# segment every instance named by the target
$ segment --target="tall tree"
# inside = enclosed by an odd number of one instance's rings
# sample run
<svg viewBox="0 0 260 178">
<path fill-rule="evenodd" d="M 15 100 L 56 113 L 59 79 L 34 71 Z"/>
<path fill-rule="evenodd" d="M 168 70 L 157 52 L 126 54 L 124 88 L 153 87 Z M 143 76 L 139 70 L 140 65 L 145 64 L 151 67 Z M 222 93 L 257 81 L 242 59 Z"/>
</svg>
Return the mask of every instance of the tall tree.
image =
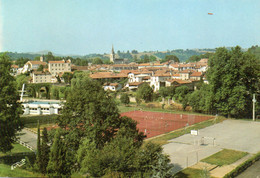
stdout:
<svg viewBox="0 0 260 178">
<path fill-rule="evenodd" d="M 70 176 L 71 173 L 67 163 L 66 162 L 66 146 L 64 145 L 63 134 L 62 136 L 62 131 L 61 129 L 57 129 L 55 134 L 53 144 L 51 148 L 50 155 L 50 157 L 47 168 L 48 175 L 51 177 L 55 177 Z"/>
<path fill-rule="evenodd" d="M 49 158 L 50 148 L 48 144 L 49 144 L 48 133 L 46 128 L 45 126 L 42 132 L 42 137 L 41 152 L 41 166 L 42 164 L 41 172 L 45 175 L 47 172 L 47 168 L 49 160 Z"/>
<path fill-rule="evenodd" d="M 37 130 L 37 145 L 36 160 L 36 166 L 39 171 L 42 172 L 42 162 L 41 147 L 41 143 L 40 130 L 40 126 L 39 121 L 38 119 Z"/>
<path fill-rule="evenodd" d="M 251 114 L 252 112 L 247 108 L 251 108 L 252 102 L 252 94 L 259 90 L 258 86 L 258 82 L 260 70 L 259 68 L 260 64 L 258 60 L 251 54 L 247 52 L 242 52 L 241 48 L 237 46 L 230 51 L 224 48 L 218 48 L 215 54 L 210 58 L 209 63 L 209 69 L 207 75 L 209 81 L 210 89 L 210 93 L 213 98 L 214 96 L 214 109 L 218 112 L 224 115 L 238 117 L 238 116 L 242 117 L 246 114 Z"/>
<path fill-rule="evenodd" d="M 11 64 L 9 60 L 9 57 L 5 54 L 1 54 L 0 57 L 0 150 L 1 152 L 5 152 L 9 151 L 13 148 L 12 144 L 15 142 L 16 138 L 16 132 L 20 130 L 22 130 L 21 129 L 23 125 L 21 121 L 19 116 L 22 112 L 22 110 L 21 105 L 16 101 L 20 98 L 19 97 L 15 80 L 10 74 L 10 68 Z"/>
<path fill-rule="evenodd" d="M 124 105 L 128 105 L 130 102 L 130 101 L 129 97 L 127 93 L 123 93 L 120 98 L 121 103 L 126 104 Z"/>
<path fill-rule="evenodd" d="M 114 100 L 111 96 L 106 93 L 101 85 L 96 81 L 90 80 L 87 76 L 80 78 L 74 78 L 72 81 L 71 90 L 68 96 L 61 115 L 57 119 L 58 125 L 62 128 L 65 133 L 64 136 L 64 143 L 68 149 L 66 151 L 66 165 L 71 165 L 68 167 L 72 168 L 76 162 L 75 150 L 78 150 L 80 144 L 83 139 L 89 139 L 90 141 L 95 143 L 95 149 L 102 149 L 106 143 L 110 142 L 115 136 L 119 134 L 126 135 L 132 135 L 133 140 L 140 142 L 142 142 L 143 138 L 143 133 L 138 133 L 138 130 L 136 128 L 136 123 L 134 124 L 125 118 L 121 118 L 118 109 Z M 123 132 L 123 128 L 127 128 L 127 130 Z"/>
<path fill-rule="evenodd" d="M 145 102 L 147 102 L 152 101 L 153 93 L 153 89 L 146 83 L 143 84 L 138 88 L 137 93 L 137 98 L 145 100 Z"/>
<path fill-rule="evenodd" d="M 73 79 L 73 74 L 69 72 L 65 72 L 62 76 L 62 77 L 64 80 L 66 84 L 70 84 L 71 82 L 72 77 Z"/>
</svg>

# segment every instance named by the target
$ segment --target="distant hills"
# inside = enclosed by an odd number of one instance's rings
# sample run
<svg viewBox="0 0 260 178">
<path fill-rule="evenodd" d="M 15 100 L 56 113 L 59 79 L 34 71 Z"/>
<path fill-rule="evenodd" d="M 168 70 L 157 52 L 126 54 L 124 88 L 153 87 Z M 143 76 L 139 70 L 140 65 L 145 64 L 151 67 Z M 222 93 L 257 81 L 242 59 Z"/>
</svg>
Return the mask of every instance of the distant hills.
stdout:
<svg viewBox="0 0 260 178">
<path fill-rule="evenodd" d="M 139 52 L 135 50 L 124 52 L 117 51 L 116 53 L 117 57 L 122 58 L 127 58 L 131 60 L 135 58 L 139 59 L 143 59 L 145 55 L 152 56 L 156 57 L 157 60 L 162 59 L 164 59 L 166 55 L 174 55 L 178 57 L 181 62 L 188 60 L 191 56 L 195 55 L 199 55 L 207 53 L 214 53 L 216 49 L 211 49 L 205 48 L 207 49 L 179 49 L 163 51 L 147 51 Z M 6 53 L 10 56 L 11 60 L 16 60 L 20 58 L 27 58 L 31 60 L 32 60 L 36 57 L 48 54 L 49 51 L 45 50 L 46 51 L 42 51 L 34 53 L 29 52 L 27 53 L 8 52 Z M 89 59 L 98 57 L 102 59 L 109 59 L 110 54 L 105 54 L 107 53 L 102 54 L 98 54 L 94 53 L 95 54 L 81 55 L 70 55 L 70 57 L 74 58 Z M 57 54 L 53 53 L 54 56 L 67 57 L 68 55 Z M 228 47 L 229 50 L 232 47 Z"/>
</svg>

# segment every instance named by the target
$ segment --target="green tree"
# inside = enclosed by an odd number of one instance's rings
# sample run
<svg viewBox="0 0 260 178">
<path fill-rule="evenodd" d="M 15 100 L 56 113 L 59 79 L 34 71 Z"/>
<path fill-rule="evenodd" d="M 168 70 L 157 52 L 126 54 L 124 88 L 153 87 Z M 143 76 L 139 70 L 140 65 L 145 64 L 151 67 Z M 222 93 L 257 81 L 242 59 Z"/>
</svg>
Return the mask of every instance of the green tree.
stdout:
<svg viewBox="0 0 260 178">
<path fill-rule="evenodd" d="M 174 55 L 166 55 L 165 57 L 165 61 L 169 61 L 180 62 L 178 57 Z"/>
<path fill-rule="evenodd" d="M 71 82 L 72 77 L 73 79 L 73 74 L 69 72 L 65 72 L 62 76 L 62 77 L 64 80 L 66 84 L 70 84 Z"/>
<path fill-rule="evenodd" d="M 97 58 L 92 59 L 92 64 L 103 64 L 103 63 L 102 59 L 97 57 Z"/>
<path fill-rule="evenodd" d="M 130 101 L 129 97 L 127 93 L 123 93 L 120 98 L 121 103 L 126 104 L 124 105 L 128 105 L 130 102 Z"/>
<path fill-rule="evenodd" d="M 25 63 L 29 61 L 31 59 L 20 57 L 22 58 L 17 59 L 15 62 L 15 64 L 19 66 L 19 67 L 23 67 Z"/>
<path fill-rule="evenodd" d="M 42 172 L 42 162 L 41 147 L 41 143 L 40 130 L 40 126 L 39 121 L 38 119 L 37 130 L 37 145 L 36 160 L 36 165 L 35 165 L 37 170 L 41 172 Z"/>
<path fill-rule="evenodd" d="M 38 71 L 43 71 L 44 67 L 43 65 L 40 65 L 37 70 Z"/>
<path fill-rule="evenodd" d="M 138 88 L 137 93 L 137 98 L 142 99 L 146 102 L 152 101 L 153 95 L 153 91 L 151 87 L 146 83 L 144 83 Z"/>
<path fill-rule="evenodd" d="M 175 99 L 179 100 L 178 101 L 182 103 L 182 102 L 187 94 L 189 93 L 189 88 L 185 85 L 184 85 L 177 87 L 175 90 L 175 96 L 174 94 Z"/>
<path fill-rule="evenodd" d="M 168 89 L 165 87 L 160 87 L 159 92 L 160 96 L 163 98 L 163 103 L 165 103 L 165 97 L 169 96 L 168 95 Z"/>
<path fill-rule="evenodd" d="M 229 117 L 242 117 L 246 115 L 250 116 L 252 112 L 247 108 L 251 108 L 252 102 L 252 94 L 258 90 L 258 79 L 260 71 L 259 66 L 260 66 L 259 61 L 255 59 L 253 55 L 247 52 L 242 52 L 241 48 L 237 46 L 230 51 L 224 48 L 218 48 L 215 54 L 210 58 L 209 63 L 209 69 L 207 73 L 207 77 L 209 81 L 210 89 L 210 94 L 214 99 L 214 110 L 220 113 Z"/>
<path fill-rule="evenodd" d="M 56 176 L 60 177 L 65 176 L 70 176 L 71 173 L 67 163 L 66 162 L 66 146 L 65 146 L 61 129 L 56 129 L 56 133 L 55 134 L 53 143 L 51 147 L 50 153 L 50 157 L 47 168 L 48 175 L 51 177 L 56 177 Z"/>
<path fill-rule="evenodd" d="M 58 88 L 54 86 L 52 88 L 52 98 L 58 100 L 59 100 L 59 88 Z"/>
<path fill-rule="evenodd" d="M 55 56 L 53 56 L 52 52 L 48 52 L 46 56 L 46 62 L 51 61 L 55 61 Z"/>
<path fill-rule="evenodd" d="M 17 87 L 18 90 L 22 90 L 22 86 L 23 84 L 27 85 L 30 77 L 24 74 L 21 74 L 16 77 Z"/>
<path fill-rule="evenodd" d="M 12 144 L 15 142 L 16 138 L 16 132 L 22 129 L 23 124 L 22 123 L 19 115 L 22 114 L 22 110 L 21 105 L 16 101 L 19 99 L 19 95 L 18 95 L 16 82 L 14 78 L 10 75 L 10 68 L 11 64 L 9 60 L 9 57 L 5 54 L 1 54 L 0 57 L 0 112 L 0 150 L 1 152 L 5 152 L 9 151 L 13 148 Z"/>
<path fill-rule="evenodd" d="M 41 166 L 42 164 L 41 173 L 43 173 L 45 175 L 47 172 L 47 168 L 49 160 L 50 148 L 48 144 L 49 144 L 48 133 L 46 128 L 45 126 L 42 132 L 42 137 L 41 152 Z"/>
</svg>

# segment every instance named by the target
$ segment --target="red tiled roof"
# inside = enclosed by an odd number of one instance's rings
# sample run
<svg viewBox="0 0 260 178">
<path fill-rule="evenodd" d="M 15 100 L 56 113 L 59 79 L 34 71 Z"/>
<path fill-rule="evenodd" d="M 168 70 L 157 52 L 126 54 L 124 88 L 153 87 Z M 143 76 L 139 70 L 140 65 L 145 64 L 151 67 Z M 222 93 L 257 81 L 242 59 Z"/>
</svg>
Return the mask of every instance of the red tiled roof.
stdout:
<svg viewBox="0 0 260 178">
<path fill-rule="evenodd" d="M 33 65 L 46 65 L 47 63 L 46 62 L 38 61 L 27 61 Z"/>
<path fill-rule="evenodd" d="M 193 83 L 191 81 L 187 80 L 173 79 L 168 79 L 170 80 L 166 80 L 171 83 L 172 83 L 176 82 L 180 84 L 184 84 Z"/>
<path fill-rule="evenodd" d="M 138 86 L 144 83 L 145 82 L 133 82 L 128 84 L 130 85 L 128 86 Z"/>
<path fill-rule="evenodd" d="M 127 74 L 121 73 L 106 72 L 96 72 L 98 73 L 91 74 L 90 77 L 94 79 L 109 78 L 127 78 Z"/>
<path fill-rule="evenodd" d="M 19 68 L 19 66 L 17 65 L 11 65 L 11 68 Z"/>
<path fill-rule="evenodd" d="M 192 77 L 201 77 L 202 76 L 202 72 L 194 72 L 189 76 Z"/>
<path fill-rule="evenodd" d="M 195 71 L 187 69 L 185 70 L 178 72 L 180 73 L 191 73 Z"/>
<path fill-rule="evenodd" d="M 69 60 L 65 61 L 63 60 L 61 61 L 49 61 L 49 63 L 70 63 L 70 61 Z"/>
</svg>

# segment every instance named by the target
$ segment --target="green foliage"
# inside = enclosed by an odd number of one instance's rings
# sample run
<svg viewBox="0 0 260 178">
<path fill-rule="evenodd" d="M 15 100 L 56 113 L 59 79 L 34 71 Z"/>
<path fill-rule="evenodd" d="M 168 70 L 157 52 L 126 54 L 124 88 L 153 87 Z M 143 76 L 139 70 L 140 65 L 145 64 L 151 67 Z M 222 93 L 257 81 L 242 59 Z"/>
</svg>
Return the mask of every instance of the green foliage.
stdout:
<svg viewBox="0 0 260 178">
<path fill-rule="evenodd" d="M 19 115 L 22 114 L 22 110 L 21 106 L 17 101 L 19 97 L 17 90 L 17 86 L 15 80 L 10 74 L 10 66 L 9 57 L 5 54 L 1 54 L 0 57 L 0 112 L 0 150 L 1 152 L 5 152 L 10 151 L 13 147 L 12 148 L 12 143 L 14 143 L 16 139 L 16 132 L 20 130 L 21 130 L 22 126 Z"/>
<path fill-rule="evenodd" d="M 182 104 L 183 108 L 184 111 L 185 109 L 188 105 L 188 101 L 189 95 L 188 96 L 189 90 L 189 88 L 187 86 L 183 85 L 184 86 L 180 86 L 175 89 L 175 93 L 174 97 Z"/>
<path fill-rule="evenodd" d="M 124 105 L 128 105 L 130 102 L 130 101 L 129 97 L 127 93 L 122 93 L 122 94 L 120 98 L 121 103 L 126 104 Z"/>
<path fill-rule="evenodd" d="M 40 125 L 38 120 L 37 131 L 37 146 L 36 159 L 35 166 L 38 171 L 42 172 L 42 160 L 41 149 L 41 145 L 40 130 Z"/>
<path fill-rule="evenodd" d="M 209 95 L 214 98 L 214 102 L 213 109 L 220 113 L 224 115 L 236 117 L 243 117 L 246 115 L 250 116 L 252 112 L 247 108 L 252 108 L 252 94 L 259 91 L 258 81 L 260 70 L 260 61 L 255 59 L 253 55 L 247 52 L 242 52 L 240 47 L 237 46 L 230 51 L 224 48 L 218 48 L 215 54 L 210 58 L 209 63 L 209 69 L 207 75 L 209 82 L 210 87 L 210 91 Z"/>
<path fill-rule="evenodd" d="M 145 55 L 140 56 L 140 60 L 136 62 L 141 63 L 145 63 L 152 62 L 156 61 L 157 58 L 155 56 L 151 55 L 149 55 L 145 54 Z"/>
<path fill-rule="evenodd" d="M 40 65 L 37 70 L 38 71 L 43 71 L 44 67 L 43 65 Z"/>
<path fill-rule="evenodd" d="M 210 86 L 207 84 L 203 84 L 200 89 L 201 90 L 195 90 L 189 97 L 189 105 L 192 106 L 192 110 L 196 112 L 208 113 L 212 111 L 213 99 L 209 94 L 210 92 Z"/>
<path fill-rule="evenodd" d="M 51 98 L 54 99 L 59 100 L 60 96 L 59 98 L 59 87 L 52 86 L 51 93 Z"/>
<path fill-rule="evenodd" d="M 10 165 L 2 164 L 0 164 L 0 173 L 1 177 L 41 177 L 41 175 L 36 173 L 30 172 L 30 171 L 19 168 L 17 168 L 13 170 L 10 169 Z"/>
<path fill-rule="evenodd" d="M 72 63 L 75 65 L 80 66 L 88 66 L 88 60 L 79 58 L 78 57 L 74 59 L 72 58 L 70 58 Z"/>
<path fill-rule="evenodd" d="M 207 53 L 199 55 L 194 55 L 189 58 L 186 62 L 197 62 L 204 58 L 209 58 L 215 54 L 213 53 L 211 53 L 207 52 Z"/>
<path fill-rule="evenodd" d="M 48 144 L 49 144 L 48 135 L 46 127 L 45 126 L 42 132 L 42 136 L 41 139 L 42 137 L 41 152 L 41 173 L 43 173 L 45 175 L 47 172 L 47 168 L 49 160 L 49 158 L 50 148 Z"/>
<path fill-rule="evenodd" d="M 152 101 L 153 95 L 153 91 L 151 87 L 146 83 L 143 83 L 138 89 L 136 95 L 136 96 L 138 99 L 142 99 L 146 102 Z"/>
<path fill-rule="evenodd" d="M 166 175 L 172 167 L 172 166 L 168 164 L 170 160 L 168 157 L 162 154 L 162 148 L 155 144 L 149 143 L 142 147 L 139 145 L 134 144 L 132 137 L 120 136 L 122 135 L 118 136 L 110 142 L 105 144 L 102 149 L 96 149 L 95 144 L 88 139 L 85 139 L 78 152 L 78 159 L 81 165 L 81 172 L 84 174 L 90 175 L 95 177 L 99 177 L 105 175 L 110 175 L 114 172 L 120 173 L 122 175 L 131 177 L 140 173 L 139 176 L 146 174 L 147 175 L 159 174 L 154 172 L 155 170 L 159 171 L 160 175 Z"/>
<path fill-rule="evenodd" d="M 19 66 L 19 67 L 23 67 L 25 63 L 29 61 L 31 59 L 20 57 L 22 58 L 18 58 L 15 62 L 15 64 Z"/>
<path fill-rule="evenodd" d="M 195 50 L 188 50 L 190 49 L 185 50 L 179 49 L 174 50 L 165 52 L 158 52 L 154 54 L 156 56 L 162 59 L 166 59 L 164 58 L 168 55 L 174 55 L 179 58 L 180 61 L 184 61 L 188 59 L 190 57 L 194 55 L 199 55 L 204 53 L 206 52 L 203 52 Z"/>
<path fill-rule="evenodd" d="M 92 59 L 92 64 L 103 64 L 103 62 L 101 58 L 95 57 L 97 58 Z"/>
<path fill-rule="evenodd" d="M 22 90 L 22 86 L 24 83 L 27 87 L 28 82 L 30 77 L 25 74 L 21 74 L 16 77 L 17 87 L 18 90 Z"/>
<path fill-rule="evenodd" d="M 62 137 L 62 133 L 61 129 L 57 129 L 55 135 L 53 144 L 51 148 L 50 154 L 50 158 L 48 164 L 47 171 L 49 176 L 60 176 L 58 177 L 65 176 L 69 176 L 71 173 L 67 163 L 66 162 L 66 149 L 67 149 L 64 143 L 64 141 Z"/>
<path fill-rule="evenodd" d="M 163 61 L 163 62 L 170 61 L 174 61 L 175 63 L 179 63 L 180 61 L 178 57 L 174 55 L 166 55 Z"/>
</svg>

